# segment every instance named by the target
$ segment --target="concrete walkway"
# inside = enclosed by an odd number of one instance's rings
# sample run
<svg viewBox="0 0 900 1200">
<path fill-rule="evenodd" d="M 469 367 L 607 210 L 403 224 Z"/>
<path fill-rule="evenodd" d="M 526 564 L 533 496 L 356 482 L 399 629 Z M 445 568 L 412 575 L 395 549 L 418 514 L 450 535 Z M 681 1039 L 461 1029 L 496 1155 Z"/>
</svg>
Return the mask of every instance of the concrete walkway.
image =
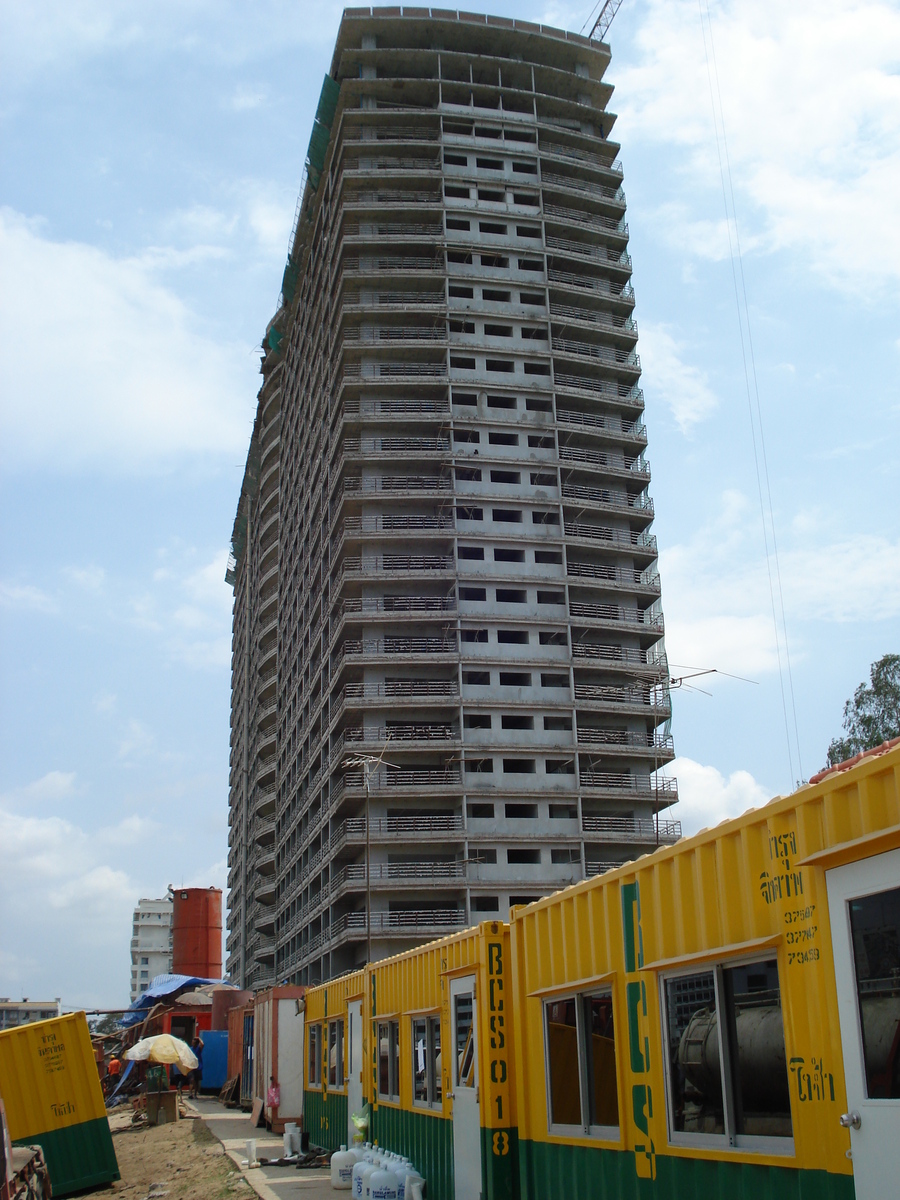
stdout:
<svg viewBox="0 0 900 1200">
<path fill-rule="evenodd" d="M 189 1103 L 198 1113 L 211 1133 L 221 1142 L 225 1151 L 238 1167 L 261 1200 L 327 1200 L 332 1200 L 336 1195 L 330 1184 L 330 1171 L 326 1169 L 298 1169 L 292 1166 L 250 1168 L 246 1166 L 246 1141 L 255 1137 L 258 1158 L 277 1158 L 283 1153 L 283 1139 L 268 1132 L 264 1126 L 254 1129 L 249 1116 L 241 1111 L 227 1108 L 215 1099 L 202 1097 Z"/>
</svg>

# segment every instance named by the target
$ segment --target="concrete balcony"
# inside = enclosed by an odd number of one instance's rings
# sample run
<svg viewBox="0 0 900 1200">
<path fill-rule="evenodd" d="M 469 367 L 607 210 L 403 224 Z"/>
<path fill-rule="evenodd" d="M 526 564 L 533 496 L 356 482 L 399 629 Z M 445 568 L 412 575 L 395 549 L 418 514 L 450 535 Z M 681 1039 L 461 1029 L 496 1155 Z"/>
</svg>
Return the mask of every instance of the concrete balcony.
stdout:
<svg viewBox="0 0 900 1200">
<path fill-rule="evenodd" d="M 371 842 L 386 843 L 413 841 L 422 842 L 454 842 L 462 840 L 465 835 L 464 817 L 455 815 L 419 816 L 372 818 L 369 823 L 369 838 Z M 339 837 L 342 844 L 364 844 L 366 839 L 366 820 L 362 817 L 346 819 L 340 827 Z"/>
<path fill-rule="evenodd" d="M 376 661 L 385 658 L 391 661 L 397 655 L 412 658 L 432 658 L 458 655 L 458 646 L 456 638 L 395 636 L 375 639 L 346 639 L 336 650 L 333 657 L 333 664 L 336 668 L 347 663 Z"/>
<path fill-rule="evenodd" d="M 332 466 L 336 473 L 345 462 L 360 458 L 365 462 L 385 456 L 392 461 L 407 459 L 431 458 L 436 455 L 448 455 L 451 449 L 449 437 L 405 437 L 383 436 L 363 438 L 344 438 L 340 448 L 340 456 Z"/>
<path fill-rule="evenodd" d="M 453 491 L 453 482 L 448 476 L 438 475 L 429 476 L 413 475 L 383 475 L 375 477 L 362 477 L 346 476 L 332 495 L 339 497 L 347 497 L 380 493 L 387 493 L 399 497 L 406 493 L 417 494 L 421 493 L 448 492 Z"/>
<path fill-rule="evenodd" d="M 574 686 L 574 696 L 577 707 L 589 709 L 593 711 L 645 717 L 657 725 L 671 717 L 671 702 L 667 694 L 657 694 L 658 688 L 620 687 L 604 684 L 590 684 L 576 680 Z"/>
<path fill-rule="evenodd" d="M 583 522 L 565 520 L 564 525 L 566 539 L 582 541 L 587 544 L 599 543 L 618 549 L 625 550 L 636 555 L 657 558 L 657 544 L 655 536 L 628 530 L 613 529 Z"/>
<path fill-rule="evenodd" d="M 555 264 L 563 256 L 580 258 L 615 270 L 620 270 L 630 275 L 632 270 L 632 261 L 631 256 L 617 249 L 613 250 L 603 246 L 547 234 L 545 240 L 548 256 Z"/>
<path fill-rule="evenodd" d="M 624 589 L 639 595 L 659 596 L 662 592 L 659 574 L 611 565 L 581 562 L 573 562 L 570 557 L 567 563 L 566 571 L 569 578 L 576 578 L 582 581 L 590 581 L 604 587 Z"/>
<path fill-rule="evenodd" d="M 624 197 L 620 195 L 622 178 L 624 174 L 621 162 L 617 160 L 612 162 L 595 153 L 549 140 L 542 133 L 539 147 L 541 158 L 556 158 L 578 163 L 610 178 L 611 182 L 607 186 L 615 199 L 619 199 L 624 207 Z M 540 124 L 553 125 L 552 121 L 541 120 Z"/>
<path fill-rule="evenodd" d="M 642 493 L 637 495 L 617 495 L 605 488 L 572 483 L 565 480 L 562 485 L 562 497 L 564 501 L 569 500 L 576 502 L 582 507 L 590 507 L 601 511 L 618 512 L 627 512 L 636 518 L 643 517 L 648 525 L 654 517 L 654 504 L 651 498 Z"/>
<path fill-rule="evenodd" d="M 542 170 L 541 181 L 543 188 L 551 190 L 561 189 L 597 200 L 601 200 L 621 210 L 625 208 L 624 199 L 619 196 L 619 188 L 588 180 L 580 176 L 561 175 L 553 171 Z"/>
<path fill-rule="evenodd" d="M 367 312 L 372 309 L 402 312 L 417 312 L 423 308 L 447 308 L 447 300 L 445 290 L 421 289 L 392 290 L 379 288 L 377 292 L 369 293 L 363 301 L 360 292 L 352 290 L 354 285 L 348 280 L 342 304 L 342 311 L 349 314 L 355 314 L 361 311 Z"/>
<path fill-rule="evenodd" d="M 642 456 L 636 457 L 570 445 L 560 445 L 558 453 L 561 467 L 568 467 L 585 471 L 594 470 L 602 474 L 630 481 L 635 478 L 646 486 L 650 479 L 650 466 Z"/>
<path fill-rule="evenodd" d="M 650 652 L 633 647 L 593 643 L 584 641 L 573 641 L 572 656 L 576 666 L 585 666 L 596 665 L 602 668 L 616 668 L 619 664 L 628 674 L 635 673 L 657 679 L 666 679 L 668 674 L 666 660 Z"/>
<path fill-rule="evenodd" d="M 626 630 L 638 632 L 646 630 L 661 637 L 665 630 L 665 623 L 662 614 L 639 608 L 627 608 L 614 604 L 588 604 L 580 600 L 569 600 L 569 617 L 578 617 L 578 622 L 596 622 L 616 628 L 623 625 Z"/>
<path fill-rule="evenodd" d="M 607 380 L 555 371 L 554 380 L 557 391 L 603 397 L 618 408 L 624 408 L 632 410 L 636 413 L 643 411 L 644 403 L 643 393 L 640 388 L 631 387 L 624 394 L 619 391 L 617 384 Z"/>
<path fill-rule="evenodd" d="M 370 884 L 373 888 L 401 884 L 409 886 L 440 886 L 441 881 L 446 881 L 451 886 L 464 883 L 467 876 L 467 865 L 464 861 L 436 862 L 423 861 L 399 863 L 370 863 Z M 366 885 L 366 863 L 354 863 L 342 868 L 333 879 L 333 887 L 339 888 L 346 884 Z"/>
<path fill-rule="evenodd" d="M 633 776 L 626 773 L 599 772 L 590 770 L 580 770 L 580 787 L 593 795 L 614 799 L 627 798 L 650 800 L 658 800 L 668 805 L 676 802 L 678 797 L 677 779 L 664 779 L 654 780 L 649 776 Z"/>
<path fill-rule="evenodd" d="M 552 349 L 556 354 L 583 360 L 593 360 L 615 368 L 620 373 L 630 373 L 636 376 L 640 374 L 641 368 L 639 356 L 631 349 L 621 349 L 614 346 L 601 345 L 568 339 L 558 336 L 552 336 Z"/>
<path fill-rule="evenodd" d="M 602 842 L 629 842 L 642 846 L 651 846 L 657 844 L 673 844 L 682 838 L 681 822 L 677 820 L 656 820 L 651 817 L 645 818 L 608 816 L 585 814 L 582 819 L 582 828 L 585 834 L 593 835 L 590 840 Z"/>
<path fill-rule="evenodd" d="M 458 609 L 455 595 L 447 596 L 395 595 L 387 597 L 347 597 L 342 600 L 338 615 L 340 621 L 349 620 L 356 616 L 366 619 L 384 617 L 391 619 L 409 617 L 416 620 L 431 617 L 442 619 Z"/>
<path fill-rule="evenodd" d="M 635 299 L 633 287 L 629 284 L 622 285 L 604 278 L 567 271 L 555 266 L 548 266 L 547 277 L 552 290 L 560 288 L 573 288 L 603 296 L 615 302 L 620 302 L 629 308 L 633 308 Z"/>
<path fill-rule="evenodd" d="M 455 559 L 453 555 L 378 554 L 364 557 L 350 556 L 344 557 L 336 574 L 341 578 L 349 576 L 382 576 L 388 572 L 395 577 L 400 575 L 429 577 L 434 573 L 455 573 Z"/>
<path fill-rule="evenodd" d="M 646 427 L 640 422 L 627 423 L 617 416 L 557 408 L 557 425 L 590 433 L 602 434 L 604 439 L 613 439 L 638 443 L 644 446 L 648 443 Z"/>
<path fill-rule="evenodd" d="M 460 732 L 458 727 L 450 723 L 393 723 L 389 726 L 378 726 L 373 728 L 351 727 L 344 729 L 335 740 L 332 750 L 332 757 L 341 755 L 346 749 L 351 754 L 366 746 L 376 747 L 380 750 L 387 744 L 398 745 L 403 749 L 415 749 L 422 745 L 459 740 Z"/>
<path fill-rule="evenodd" d="M 672 735 L 656 736 L 649 732 L 587 727 L 579 725 L 576 740 L 579 748 L 587 747 L 610 756 L 636 754 L 643 758 L 653 755 L 659 755 L 660 760 L 671 758 L 674 754 Z"/>
</svg>

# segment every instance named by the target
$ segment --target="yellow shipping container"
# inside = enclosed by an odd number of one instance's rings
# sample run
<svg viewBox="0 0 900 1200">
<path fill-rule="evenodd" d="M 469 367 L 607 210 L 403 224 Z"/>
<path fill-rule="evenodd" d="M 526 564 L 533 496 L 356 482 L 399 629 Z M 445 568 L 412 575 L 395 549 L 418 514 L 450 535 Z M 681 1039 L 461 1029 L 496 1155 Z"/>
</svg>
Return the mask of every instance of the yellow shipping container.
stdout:
<svg viewBox="0 0 900 1200">
<path fill-rule="evenodd" d="M 120 1177 L 86 1018 L 82 1012 L 33 1023 L 0 1033 L 0 1096 L 4 1101 L 12 1142 L 19 1144 L 41 1144 L 50 1174 L 54 1197 L 116 1180 Z"/>
<path fill-rule="evenodd" d="M 630 1200 L 649 1195 L 667 1200 L 752 1195 L 760 1200 L 819 1197 L 863 1200 L 895 1193 L 900 1094 L 900 745 L 669 847 L 513 912 L 511 921 L 516 1037 L 521 1196 L 578 1199 L 608 1195 Z"/>
<path fill-rule="evenodd" d="M 363 1109 L 363 1033 L 362 1006 L 366 985 L 365 971 L 357 970 L 307 991 L 305 1017 L 307 1031 L 305 1040 L 303 1126 L 314 1143 L 333 1149 L 352 1144 L 356 1130 L 351 1118 Z"/>
</svg>

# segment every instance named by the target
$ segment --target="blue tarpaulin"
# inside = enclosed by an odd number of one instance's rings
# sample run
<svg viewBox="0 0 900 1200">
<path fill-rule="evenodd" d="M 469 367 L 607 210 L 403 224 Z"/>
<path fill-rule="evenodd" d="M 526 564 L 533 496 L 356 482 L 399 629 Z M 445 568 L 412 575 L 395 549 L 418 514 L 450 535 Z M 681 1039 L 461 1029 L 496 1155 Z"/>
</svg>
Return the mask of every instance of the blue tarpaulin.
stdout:
<svg viewBox="0 0 900 1200">
<path fill-rule="evenodd" d="M 191 988 L 207 985 L 229 984 L 229 980 L 223 980 L 168 974 L 155 976 L 149 986 L 121 1017 L 119 1024 L 126 1028 L 138 1023 L 143 1019 L 149 1009 L 158 1001 Z"/>
</svg>

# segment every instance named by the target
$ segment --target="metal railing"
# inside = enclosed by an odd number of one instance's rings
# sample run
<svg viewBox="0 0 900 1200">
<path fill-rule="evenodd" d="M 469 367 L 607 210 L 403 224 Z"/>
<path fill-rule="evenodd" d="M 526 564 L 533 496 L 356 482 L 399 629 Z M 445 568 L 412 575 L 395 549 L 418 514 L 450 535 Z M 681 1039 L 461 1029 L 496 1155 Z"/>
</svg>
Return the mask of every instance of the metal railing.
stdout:
<svg viewBox="0 0 900 1200">
<path fill-rule="evenodd" d="M 391 596 L 393 597 L 350 597 L 343 599 L 341 607 L 341 615 L 354 614 L 371 614 L 387 612 L 394 613 L 446 613 L 455 612 L 457 607 L 456 597 Z"/>
<path fill-rule="evenodd" d="M 374 639 L 346 639 L 335 652 L 335 658 L 341 659 L 347 656 L 388 656 L 396 654 L 425 656 L 457 653 L 458 646 L 455 638 L 421 637 L 405 637 L 398 636 Z"/>
<path fill-rule="evenodd" d="M 582 522 L 565 520 L 565 535 L 574 538 L 582 538 L 631 549 L 637 549 L 655 554 L 658 550 L 656 537 L 645 532 L 639 533 L 632 531 L 612 529 Z"/>
<path fill-rule="evenodd" d="M 439 453 L 449 453 L 451 445 L 448 437 L 405 437 L 389 435 L 385 436 L 356 438 L 345 437 L 340 448 L 343 455 L 356 454 L 368 455 L 380 453 L 400 454 Z"/>
<path fill-rule="evenodd" d="M 591 413 L 583 413 L 573 410 L 557 409 L 557 422 L 561 424 L 581 427 L 602 429 L 611 433 L 618 433 L 640 439 L 646 437 L 646 426 L 639 422 L 626 423 L 618 417 Z"/>
<path fill-rule="evenodd" d="M 392 326 L 369 329 L 345 328 L 341 336 L 344 342 L 360 344 L 396 343 L 428 341 L 435 342 L 447 342 L 447 327 L 442 324 L 430 327 L 414 326 Z"/>
<path fill-rule="evenodd" d="M 451 491 L 453 482 L 446 476 L 420 476 L 392 475 L 390 476 L 368 477 L 364 478 L 349 476 L 345 478 L 339 490 L 347 494 L 379 492 L 424 491 Z"/>
<path fill-rule="evenodd" d="M 459 768 L 390 769 L 382 767 L 370 773 L 369 788 L 374 791 L 429 787 L 460 787 L 462 778 Z M 347 770 L 342 778 L 346 788 L 365 789 L 365 779 L 363 771 Z"/>
<path fill-rule="evenodd" d="M 442 399 L 432 400 L 378 399 L 360 400 L 349 398 L 343 403 L 343 411 L 347 416 L 384 417 L 433 414 L 448 418 L 451 414 L 449 403 Z"/>
<path fill-rule="evenodd" d="M 582 788 L 607 792 L 611 794 L 627 794 L 652 798 L 658 796 L 670 800 L 677 799 L 677 780 L 668 778 L 655 781 L 649 776 L 635 776 L 624 773 L 599 772 L 590 770 L 580 770 L 579 777 Z"/>
<path fill-rule="evenodd" d="M 640 388 L 635 386 L 622 393 L 615 383 L 590 377 L 572 375 L 567 373 L 555 372 L 555 382 L 558 389 L 573 389 L 603 395 L 609 397 L 618 404 L 623 406 L 643 408 L 643 394 Z"/>
<path fill-rule="evenodd" d="M 633 349 L 625 350 L 614 347 L 597 345 L 554 336 L 552 340 L 552 349 L 563 353 L 590 358 L 613 365 L 631 368 L 640 370 L 640 358 Z"/>
<path fill-rule="evenodd" d="M 543 207 L 545 218 L 556 219 L 568 225 L 575 224 L 587 229 L 594 229 L 605 233 L 623 237 L 627 239 L 629 235 L 629 227 L 623 218 L 607 217 L 587 211 L 549 203 L 545 203 Z"/>
<path fill-rule="evenodd" d="M 423 816 L 374 818 L 369 821 L 369 834 L 371 838 L 378 839 L 400 840 L 410 837 L 421 837 L 441 839 L 448 834 L 464 834 L 464 822 L 462 816 L 450 815 L 440 816 Z M 365 840 L 366 832 L 366 818 L 349 818 L 343 822 L 340 828 L 340 842 Z"/>
<path fill-rule="evenodd" d="M 543 185 L 551 187 L 561 187 L 587 195 L 593 196 L 617 204 L 622 204 L 618 189 L 574 177 L 560 175 L 554 172 L 542 169 L 541 180 Z"/>
<path fill-rule="evenodd" d="M 660 843 L 672 844 L 682 837 L 680 820 L 656 821 L 652 818 L 619 817 L 584 814 L 582 820 L 582 828 L 585 833 L 601 834 L 604 841 L 631 841 L 654 844 L 658 839 Z"/>
<path fill-rule="evenodd" d="M 613 663 L 626 663 L 630 665 L 665 668 L 665 663 L 654 656 L 652 651 L 642 650 L 636 647 L 625 647 L 617 645 L 602 644 L 583 642 L 573 642 L 572 649 L 573 658 L 580 658 L 605 661 Z"/>
<path fill-rule="evenodd" d="M 557 143 L 541 141 L 539 145 L 540 153 L 545 154 L 551 154 L 585 163 L 623 178 L 624 173 L 622 164 L 620 160 L 608 162 L 596 154 L 587 151 Z M 552 126 L 557 123 L 545 118 L 542 123 Z M 569 131 L 567 126 L 558 125 L 559 128 L 563 128 Z"/>
<path fill-rule="evenodd" d="M 589 291 L 618 300 L 633 303 L 635 298 L 633 286 L 629 283 L 620 288 L 613 285 L 611 281 L 606 279 L 577 274 L 548 267 L 548 279 L 551 284 L 556 283 Z"/>
<path fill-rule="evenodd" d="M 596 325 L 601 328 L 616 333 L 638 336 L 638 326 L 633 317 L 621 318 L 605 310 L 595 310 L 551 302 L 550 307 L 550 316 L 554 317 Z"/>
<path fill-rule="evenodd" d="M 561 238 L 555 235 L 547 235 L 545 242 L 548 252 L 559 251 L 568 254 L 572 254 L 631 272 L 632 268 L 632 260 L 629 254 L 609 249 L 604 246 L 598 246 L 570 239 Z"/>
<path fill-rule="evenodd" d="M 347 700 L 409 697 L 419 699 L 431 697 L 440 698 L 454 698 L 459 696 L 457 680 L 423 680 L 401 680 L 378 682 L 347 683 L 339 693 Z"/>
<path fill-rule="evenodd" d="M 568 560 L 566 570 L 570 577 L 594 579 L 649 589 L 653 591 L 660 591 L 660 578 L 658 574 L 648 574 L 643 571 L 605 564 L 583 563 Z"/>
<path fill-rule="evenodd" d="M 655 736 L 647 731 L 633 731 L 585 727 L 579 726 L 576 739 L 578 744 L 652 752 L 667 753 L 673 750 L 673 735 Z"/>
<path fill-rule="evenodd" d="M 635 496 L 614 496 L 607 489 L 573 484 L 564 482 L 562 488 L 563 499 L 570 499 L 582 502 L 593 502 L 608 508 L 624 510 L 638 511 L 652 516 L 654 509 L 653 500 L 642 494 Z"/>
</svg>

